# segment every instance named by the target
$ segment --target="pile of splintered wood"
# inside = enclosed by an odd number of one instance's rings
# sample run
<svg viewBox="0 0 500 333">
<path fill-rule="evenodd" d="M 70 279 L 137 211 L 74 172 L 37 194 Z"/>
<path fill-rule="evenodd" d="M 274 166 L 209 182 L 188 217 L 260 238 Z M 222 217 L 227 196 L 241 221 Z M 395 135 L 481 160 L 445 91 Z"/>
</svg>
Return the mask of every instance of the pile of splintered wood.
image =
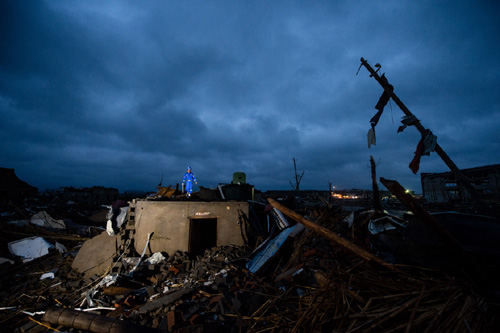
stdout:
<svg viewBox="0 0 500 333">
<path fill-rule="evenodd" d="M 488 332 L 491 325 L 486 319 L 486 306 L 482 298 L 469 287 L 445 276 L 439 277 L 423 274 L 417 277 L 406 272 L 380 272 L 372 267 L 360 263 L 353 269 L 339 265 L 326 274 L 319 271 L 315 274 L 321 286 L 316 289 L 311 289 L 300 298 L 293 289 L 270 298 L 269 303 L 254 314 L 254 318 L 265 318 L 269 322 L 259 328 L 256 326 L 255 331 L 282 330 L 301 332 L 358 332 L 362 331 L 407 332 Z"/>
<path fill-rule="evenodd" d="M 318 237 L 318 232 L 309 228 L 296 243 L 287 268 L 301 262 L 303 267 L 309 270 L 317 282 L 314 286 L 290 284 L 287 288 L 276 291 L 269 290 L 269 299 L 251 316 L 245 319 L 250 321 L 251 330 L 256 332 L 279 331 L 306 332 L 477 332 L 490 332 L 493 325 L 487 314 L 487 303 L 466 279 L 451 276 L 440 271 L 411 266 L 385 266 L 364 257 L 364 253 L 357 255 L 353 250 L 340 245 L 330 238 L 327 242 L 324 237 Z M 316 225 L 320 228 L 331 229 L 345 217 L 340 214 L 328 215 L 323 212 L 316 217 Z M 303 254 L 312 248 L 316 249 L 316 257 L 308 257 Z M 280 207 L 286 215 L 294 215 L 285 208 Z M 357 250 L 363 251 L 362 247 L 350 243 Z M 364 218 L 354 223 L 365 223 Z M 293 216 L 300 222 L 301 217 Z"/>
</svg>

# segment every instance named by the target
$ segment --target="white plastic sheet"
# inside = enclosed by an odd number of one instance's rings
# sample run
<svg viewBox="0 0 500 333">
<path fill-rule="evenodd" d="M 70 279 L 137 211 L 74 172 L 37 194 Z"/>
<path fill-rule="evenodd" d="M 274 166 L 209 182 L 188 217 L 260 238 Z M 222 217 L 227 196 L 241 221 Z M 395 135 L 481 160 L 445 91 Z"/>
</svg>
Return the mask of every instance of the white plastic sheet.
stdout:
<svg viewBox="0 0 500 333">
<path fill-rule="evenodd" d="M 117 225 L 116 226 L 117 229 L 120 229 L 124 222 L 127 220 L 128 216 L 128 211 L 129 207 L 125 207 L 120 207 L 120 212 L 118 216 L 116 218 Z M 110 210 L 109 211 L 106 217 L 107 219 L 106 232 L 107 230 L 108 235 L 112 236 L 116 234 L 115 233 L 112 226 L 112 221 L 111 221 L 113 214 L 113 208 L 110 206 L 108 206 Z"/>
<path fill-rule="evenodd" d="M 49 253 L 50 248 L 51 249 L 55 247 L 43 238 L 36 236 L 26 238 L 16 241 L 8 243 L 9 251 L 14 255 L 23 258 L 23 262 L 27 262 L 39 257 L 41 257 Z"/>
<path fill-rule="evenodd" d="M 63 220 L 57 220 L 53 218 L 45 211 L 40 211 L 32 216 L 30 221 L 31 223 L 39 226 L 52 228 L 59 229 L 66 229 L 66 226 Z"/>
<path fill-rule="evenodd" d="M 148 264 L 159 264 L 165 261 L 166 259 L 162 254 L 161 252 L 157 252 L 155 253 L 147 259 L 144 261 Z"/>
</svg>

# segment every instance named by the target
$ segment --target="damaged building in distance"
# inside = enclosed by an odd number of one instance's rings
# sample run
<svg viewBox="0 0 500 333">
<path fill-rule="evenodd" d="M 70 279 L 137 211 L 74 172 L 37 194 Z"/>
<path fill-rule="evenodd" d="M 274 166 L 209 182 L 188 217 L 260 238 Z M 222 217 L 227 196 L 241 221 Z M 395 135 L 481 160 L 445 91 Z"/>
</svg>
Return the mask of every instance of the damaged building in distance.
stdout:
<svg viewBox="0 0 500 333">
<path fill-rule="evenodd" d="M 458 202 L 470 202 L 472 199 L 470 193 L 456 179 L 452 171 L 439 173 L 422 173 L 421 178 L 422 188 L 424 197 L 427 201 L 435 203 Z M 500 164 L 490 165 L 466 169 L 462 169 L 463 174 L 469 179 L 471 183 L 486 201 L 500 201 Z"/>
<path fill-rule="evenodd" d="M 115 188 L 108 188 L 100 186 L 94 186 L 92 187 L 75 188 L 73 187 L 64 187 L 62 194 L 65 200 L 69 200 L 83 204 L 108 204 L 114 201 L 118 198 L 119 191 Z"/>
</svg>

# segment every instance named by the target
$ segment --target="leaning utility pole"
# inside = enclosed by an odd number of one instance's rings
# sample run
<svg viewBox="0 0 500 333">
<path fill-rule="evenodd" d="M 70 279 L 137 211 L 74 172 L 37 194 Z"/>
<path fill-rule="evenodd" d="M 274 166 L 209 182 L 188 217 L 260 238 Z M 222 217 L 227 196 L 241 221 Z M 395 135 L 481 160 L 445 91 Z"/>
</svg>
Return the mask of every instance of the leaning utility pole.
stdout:
<svg viewBox="0 0 500 333">
<path fill-rule="evenodd" d="M 467 178 L 438 144 L 436 142 L 435 150 L 436 152 L 450 169 L 453 173 L 455 177 L 469 192 L 474 200 L 482 201 L 482 199 L 480 195 L 477 191 L 471 184 Z M 364 58 L 361 58 L 361 65 L 366 67 L 370 73 L 377 81 L 381 85 L 385 91 L 400 108 L 406 116 L 414 116 L 410 111 L 396 95 L 393 91 L 392 87 L 389 85 L 388 80 L 383 79 L 377 74 L 378 70 L 376 71 L 372 68 Z M 427 130 L 423 126 L 418 119 L 417 119 L 414 125 L 418 129 L 420 133 L 424 136 Z M 380 70 L 380 65 L 376 65 Z"/>
</svg>

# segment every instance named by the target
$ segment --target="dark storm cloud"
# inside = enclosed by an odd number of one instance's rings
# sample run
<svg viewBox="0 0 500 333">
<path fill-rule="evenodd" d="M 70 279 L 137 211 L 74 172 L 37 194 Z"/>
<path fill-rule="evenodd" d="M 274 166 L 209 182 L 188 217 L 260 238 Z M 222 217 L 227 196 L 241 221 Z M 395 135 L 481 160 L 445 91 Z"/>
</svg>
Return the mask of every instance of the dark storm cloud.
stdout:
<svg viewBox="0 0 500 333">
<path fill-rule="evenodd" d="M 234 171 L 246 171 L 248 180 L 261 189 L 288 188 L 294 172 L 292 158 L 296 156 L 298 169 L 305 171 L 302 188 L 325 188 L 330 180 L 339 188 L 370 187 L 369 156 L 373 155 L 378 164 L 378 175 L 399 180 L 404 185 L 420 191 L 420 178 L 407 168 L 421 134 L 412 127 L 396 135 L 402 113 L 393 102 L 388 105 L 377 127 L 377 146 L 368 149 L 366 135 L 381 88 L 363 67 L 356 77 L 360 57 L 366 57 L 372 65 L 379 62 L 398 95 L 423 123 L 438 136 L 438 141 L 460 168 L 500 163 L 498 129 L 500 125 L 499 74 L 497 38 L 500 28 L 496 15 L 499 5 L 489 2 L 474 3 L 393 1 L 380 3 L 339 1 L 306 3 L 272 2 L 172 2 L 96 1 L 76 2 L 70 1 L 24 2 L 6 1 L 0 5 L 0 112 L 4 121 L 0 122 L 0 149 L 5 167 L 15 168 L 21 178 L 39 187 L 104 185 L 127 189 L 153 189 L 164 173 L 164 184 L 179 182 L 186 166 L 192 166 L 203 187 L 230 181 Z M 446 165 L 433 153 L 421 161 L 421 172 L 447 171 Z"/>
</svg>

